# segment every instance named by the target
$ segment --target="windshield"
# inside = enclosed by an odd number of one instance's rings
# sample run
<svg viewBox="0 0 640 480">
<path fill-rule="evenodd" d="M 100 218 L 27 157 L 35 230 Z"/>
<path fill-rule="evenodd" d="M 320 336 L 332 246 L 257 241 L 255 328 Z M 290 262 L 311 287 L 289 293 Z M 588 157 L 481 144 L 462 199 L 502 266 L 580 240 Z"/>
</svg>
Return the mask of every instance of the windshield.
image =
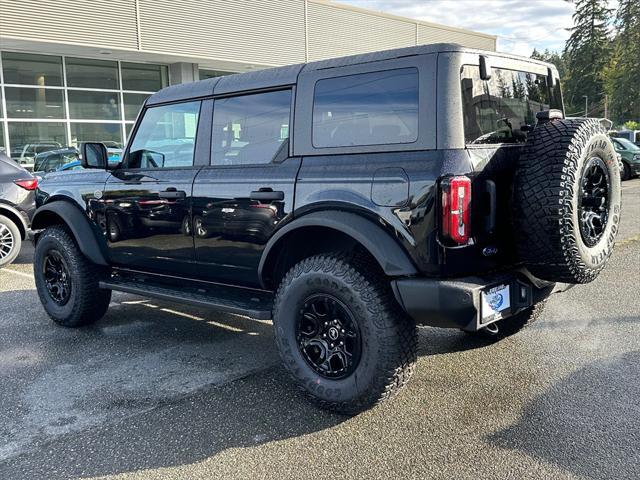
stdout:
<svg viewBox="0 0 640 480">
<path fill-rule="evenodd" d="M 640 151 L 640 147 L 636 145 L 628 140 L 624 138 L 615 138 L 613 143 L 617 143 L 616 147 L 619 148 L 619 145 L 622 146 L 622 149 L 634 151 Z"/>
</svg>

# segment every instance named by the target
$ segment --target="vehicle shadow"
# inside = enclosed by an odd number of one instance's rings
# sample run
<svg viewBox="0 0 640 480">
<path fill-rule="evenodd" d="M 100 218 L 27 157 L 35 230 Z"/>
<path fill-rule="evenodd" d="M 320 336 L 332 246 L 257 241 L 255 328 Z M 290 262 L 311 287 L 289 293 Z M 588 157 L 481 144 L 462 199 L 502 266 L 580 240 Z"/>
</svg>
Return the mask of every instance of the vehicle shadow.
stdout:
<svg viewBox="0 0 640 480">
<path fill-rule="evenodd" d="M 519 421 L 515 424 L 490 436 L 488 440 L 501 448 L 520 451 L 558 466 L 581 477 L 591 479 L 640 478 L 640 417 L 638 407 L 640 395 L 640 351 L 633 351 L 619 356 L 589 364 L 571 374 L 525 408 Z M 609 388 L 612 377 L 616 377 L 615 388 Z"/>
<path fill-rule="evenodd" d="M 60 479 L 107 475 L 197 463 L 228 449 L 249 447 L 308 434 L 334 427 L 349 418 L 318 409 L 305 399 L 279 363 L 275 350 L 271 324 L 237 316 L 214 314 L 203 309 L 175 305 L 117 293 L 107 316 L 92 326 L 79 329 L 63 329 L 52 324 L 39 305 L 34 308 L 35 315 L 16 341 L 22 345 L 45 342 L 46 358 L 22 380 L 20 369 L 14 369 L 9 381 L 18 384 L 16 398 L 6 398 L 0 393 L 3 402 L 21 404 L 22 415 L 0 431 L 0 436 L 15 444 L 17 453 L 0 462 L 0 478 L 37 478 Z M 419 355 L 434 355 L 480 347 L 484 344 L 457 331 L 420 328 Z M 5 315 L 2 305 L 36 305 L 37 298 L 33 290 L 0 292 L 0 317 Z M 17 314 L 4 325 L 19 325 L 22 315 Z M 7 357 L 3 350 L 11 344 L 0 348 L 0 368 Z"/>
</svg>

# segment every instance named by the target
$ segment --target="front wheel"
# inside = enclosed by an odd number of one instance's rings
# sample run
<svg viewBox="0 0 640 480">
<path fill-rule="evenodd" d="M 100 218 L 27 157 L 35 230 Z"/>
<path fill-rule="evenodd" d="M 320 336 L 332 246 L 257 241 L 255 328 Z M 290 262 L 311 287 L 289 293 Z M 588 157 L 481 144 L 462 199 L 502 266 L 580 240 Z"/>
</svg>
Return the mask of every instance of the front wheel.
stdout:
<svg viewBox="0 0 640 480">
<path fill-rule="evenodd" d="M 96 322 L 106 313 L 111 297 L 111 291 L 99 289 L 99 280 L 104 272 L 99 266 L 92 263 L 84 256 L 69 233 L 64 227 L 56 225 L 48 228 L 41 234 L 36 245 L 34 256 L 34 274 L 37 291 L 42 304 L 48 315 L 58 324 L 67 327 L 78 327 Z"/>
<path fill-rule="evenodd" d="M 323 408 L 345 414 L 357 414 L 394 395 L 409 379 L 414 369 L 417 353 L 417 326 L 397 305 L 383 274 L 372 263 L 344 255 L 328 254 L 310 257 L 297 264 L 288 272 L 278 288 L 275 301 L 273 318 L 278 349 L 285 366 L 294 379 L 313 401 Z"/>
</svg>

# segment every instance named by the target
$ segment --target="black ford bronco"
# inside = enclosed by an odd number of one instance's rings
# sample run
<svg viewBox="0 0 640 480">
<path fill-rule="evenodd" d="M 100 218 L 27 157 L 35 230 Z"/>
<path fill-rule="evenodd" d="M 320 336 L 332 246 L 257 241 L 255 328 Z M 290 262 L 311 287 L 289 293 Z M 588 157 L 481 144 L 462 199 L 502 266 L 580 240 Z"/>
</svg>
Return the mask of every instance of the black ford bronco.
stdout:
<svg viewBox="0 0 640 480">
<path fill-rule="evenodd" d="M 453 328 L 498 339 L 514 333 L 536 318 L 550 293 L 594 280 L 610 257 L 620 218 L 621 187 L 615 151 L 602 126 L 594 119 L 565 120 L 557 70 L 552 65 L 517 57 L 440 44 L 373 53 L 228 76 L 165 88 L 147 99 L 133 129 L 120 165 L 110 165 L 104 144 L 83 144 L 82 159 L 85 170 L 48 175 L 37 190 L 35 275 L 38 293 L 47 313 L 61 326 L 75 327 L 95 322 L 106 313 L 113 290 L 202 306 L 259 319 L 273 319 L 277 346 L 286 368 L 305 391 L 324 408 L 354 414 L 391 396 L 407 382 L 416 363 L 417 324 Z"/>
</svg>

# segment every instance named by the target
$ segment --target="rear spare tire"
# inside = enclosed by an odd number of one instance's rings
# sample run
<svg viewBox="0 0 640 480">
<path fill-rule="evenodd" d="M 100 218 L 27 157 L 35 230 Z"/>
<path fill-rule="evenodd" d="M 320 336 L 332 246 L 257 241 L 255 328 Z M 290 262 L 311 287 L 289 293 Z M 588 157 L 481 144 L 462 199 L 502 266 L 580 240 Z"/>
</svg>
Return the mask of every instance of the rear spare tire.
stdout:
<svg viewBox="0 0 640 480">
<path fill-rule="evenodd" d="M 604 128 L 594 119 L 555 120 L 537 126 L 529 136 L 517 169 L 514 184 L 514 222 L 519 256 L 533 275 L 545 280 L 572 283 L 587 283 L 593 281 L 604 267 L 612 251 L 620 219 L 621 197 L 620 173 L 614 148 Z"/>
</svg>

